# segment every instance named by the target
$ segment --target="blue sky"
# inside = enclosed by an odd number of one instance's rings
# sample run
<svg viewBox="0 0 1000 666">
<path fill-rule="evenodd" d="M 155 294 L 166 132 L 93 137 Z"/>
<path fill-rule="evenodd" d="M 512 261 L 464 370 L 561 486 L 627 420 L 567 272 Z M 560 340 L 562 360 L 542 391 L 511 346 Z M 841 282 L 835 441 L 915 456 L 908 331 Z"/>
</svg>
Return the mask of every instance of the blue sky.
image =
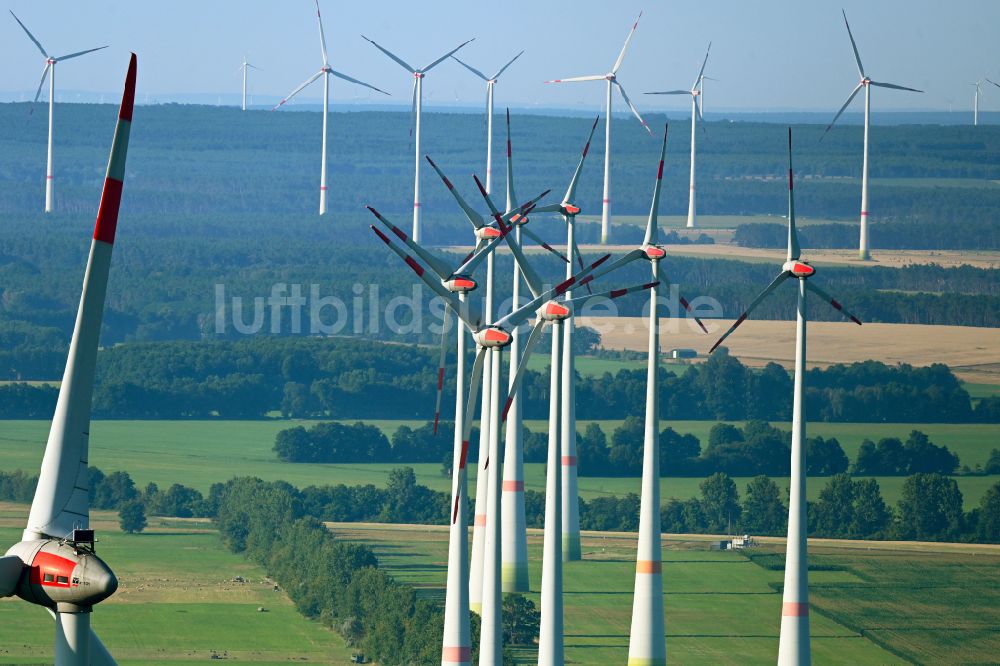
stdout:
<svg viewBox="0 0 1000 666">
<path fill-rule="evenodd" d="M 618 77 L 640 110 L 681 109 L 686 103 L 682 97 L 644 97 L 643 91 L 690 87 L 709 40 L 714 42 L 706 74 L 721 80 L 708 85 L 707 110 L 837 110 L 858 79 L 840 9 L 846 9 L 867 71 L 874 79 L 925 89 L 925 94 L 877 90 L 876 106 L 883 110 L 970 108 L 974 80 L 987 75 L 1000 83 L 1000 48 L 994 34 L 1000 23 L 1000 2 L 993 0 L 938 1 L 934 0 L 848 0 L 833 4 L 808 0 L 704 0 L 700 2 L 524 0 L 495 3 L 443 1 L 421 3 L 377 0 L 352 4 L 321 0 L 332 67 L 392 92 L 394 103 L 409 104 L 411 77 L 359 37 L 362 32 L 419 67 L 468 38 L 477 38 L 459 54 L 482 70 L 494 70 L 522 48 L 527 51 L 498 84 L 498 105 L 596 109 L 604 102 L 601 83 L 542 85 L 546 79 L 606 72 L 614 61 L 628 30 L 641 8 L 645 12 Z M 129 49 L 140 55 L 139 98 L 169 101 L 186 94 L 227 95 L 224 101 L 235 101 L 240 85 L 237 69 L 243 54 L 263 69 L 253 75 L 251 88 L 261 99 L 284 96 L 319 68 L 321 58 L 312 0 L 223 2 L 180 0 L 165 2 L 92 0 L 87 2 L 16 0 L 7 4 L 52 54 L 62 54 L 108 43 L 110 49 L 59 65 L 58 87 L 65 91 L 116 92 Z M 4 62 L 1 86 L 7 100 L 35 89 L 44 62 L 9 14 L 0 19 L 0 62 Z M 454 62 L 444 62 L 425 79 L 425 103 L 480 105 L 484 85 Z M 333 103 L 387 101 L 356 86 L 339 82 L 332 86 Z M 981 110 L 1000 110 L 1000 88 L 986 85 Z M 319 98 L 319 85 L 301 96 L 305 102 Z"/>
</svg>

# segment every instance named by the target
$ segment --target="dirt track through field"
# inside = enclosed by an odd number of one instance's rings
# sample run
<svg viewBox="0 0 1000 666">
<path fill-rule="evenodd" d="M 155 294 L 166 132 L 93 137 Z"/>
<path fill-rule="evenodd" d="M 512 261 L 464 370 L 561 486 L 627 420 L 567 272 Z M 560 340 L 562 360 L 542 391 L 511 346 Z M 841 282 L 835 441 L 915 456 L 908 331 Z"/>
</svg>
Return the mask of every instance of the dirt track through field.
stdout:
<svg viewBox="0 0 1000 666">
<path fill-rule="evenodd" d="M 918 366 L 945 362 L 963 381 L 1000 384 L 1000 329 L 954 326 L 870 323 L 859 327 L 851 323 L 829 322 L 810 322 L 808 329 L 808 355 L 810 367 L 823 367 L 836 363 L 847 363 L 872 359 L 890 364 L 907 363 Z M 789 367 L 793 363 L 795 327 L 792 321 L 766 321 L 748 320 L 725 343 L 732 355 L 751 366 L 761 366 L 773 361 Z M 602 345 L 607 349 L 646 351 L 648 331 L 645 319 L 636 317 L 578 317 L 579 324 L 597 329 L 602 335 Z M 675 348 L 694 348 L 702 357 L 733 320 L 723 319 L 705 321 L 711 334 L 705 335 L 689 320 L 672 318 L 661 320 L 661 349 L 665 352 Z"/>
</svg>

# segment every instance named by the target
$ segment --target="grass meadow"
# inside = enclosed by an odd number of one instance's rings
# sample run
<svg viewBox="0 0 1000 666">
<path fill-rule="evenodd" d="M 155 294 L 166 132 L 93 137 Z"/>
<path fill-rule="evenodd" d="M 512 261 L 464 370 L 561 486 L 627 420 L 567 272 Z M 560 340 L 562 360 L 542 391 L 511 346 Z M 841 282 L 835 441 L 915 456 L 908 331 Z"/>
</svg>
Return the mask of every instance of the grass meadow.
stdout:
<svg viewBox="0 0 1000 666">
<path fill-rule="evenodd" d="M 817 664 L 981 663 L 990 662 L 1000 647 L 1000 639 L 994 630 L 1000 617 L 998 592 L 1000 548 L 920 544 L 866 544 L 824 541 L 811 544 L 814 570 L 809 573 L 812 592 L 811 636 L 814 659 Z M 709 551 L 707 538 L 667 536 L 664 552 L 664 582 L 668 661 L 677 664 L 774 664 L 777 654 L 777 637 L 780 619 L 783 547 L 778 539 L 762 545 L 762 566 L 734 552 Z M 584 537 L 585 561 L 567 564 L 564 571 L 566 652 L 567 664 L 609 664 L 626 662 L 634 572 L 635 538 L 629 534 L 587 533 Z M 427 596 L 442 597 L 447 553 L 447 532 L 444 528 L 334 524 L 329 527 L 339 536 L 372 545 L 383 566 L 397 578 L 413 583 Z M 542 532 L 533 529 L 529 536 L 531 597 L 537 605 L 541 563 Z M 534 650 L 526 648 L 518 652 L 521 663 L 535 663 Z M 980 610 L 972 614 L 964 611 L 973 605 Z"/>
<path fill-rule="evenodd" d="M 285 480 L 298 486 L 333 484 L 384 484 L 389 471 L 403 463 L 369 464 L 308 464 L 279 462 L 271 449 L 277 432 L 297 424 L 310 425 L 309 421 L 94 421 L 91 428 L 90 462 L 106 472 L 121 470 L 129 472 L 140 487 L 151 481 L 163 488 L 179 482 L 205 492 L 213 482 L 223 482 L 235 476 L 252 475 L 268 480 Z M 959 454 L 963 464 L 985 463 L 991 448 L 1000 448 L 1000 435 L 995 425 L 969 424 L 846 424 L 818 423 L 809 425 L 810 435 L 836 436 L 852 460 L 864 437 L 875 439 L 891 436 L 905 438 L 915 426 L 928 434 L 935 443 L 946 444 Z M 47 421 L 0 421 L 0 470 L 9 471 L 19 469 L 37 475 L 49 426 Z M 584 499 L 639 491 L 639 478 L 581 477 L 579 487 Z M 956 476 L 968 510 L 978 504 L 982 496 L 1000 477 L 982 476 Z M 664 477 L 661 481 L 663 499 L 697 497 L 701 479 Z M 450 480 L 442 474 L 440 463 L 412 464 L 419 482 L 437 490 L 450 490 Z M 692 432 L 705 444 L 713 422 L 707 421 L 662 422 L 680 432 Z M 887 503 L 896 504 L 904 477 L 877 477 Z M 539 463 L 526 464 L 526 489 L 544 490 L 544 466 Z M 390 434 L 401 425 L 419 426 L 421 421 L 368 421 Z M 827 480 L 813 477 L 809 485 L 809 497 L 814 500 Z M 608 436 L 622 421 L 599 421 Z M 533 430 L 543 431 L 547 425 L 542 421 L 529 421 L 525 424 Z M 749 479 L 736 478 L 741 491 Z M 590 421 L 580 421 L 577 426 L 582 430 Z"/>
<path fill-rule="evenodd" d="M 214 654 L 242 662 L 275 666 L 291 662 L 311 664 L 348 663 L 351 652 L 337 634 L 301 616 L 283 592 L 273 590 L 262 569 L 225 549 L 216 531 L 208 521 L 151 518 L 148 530 L 140 534 L 122 534 L 118 529 L 116 515 L 110 512 L 93 512 L 92 524 L 98 531 L 98 553 L 108 561 L 121 582 L 118 592 L 95 609 L 92 624 L 121 666 L 205 662 Z M 14 598 L 0 599 L 0 664 L 52 664 L 53 655 L 53 623 L 46 610 Z M 29 506 L 0 503 L 0 541 L 4 548 L 19 541 Z M 247 583 L 232 582 L 236 576 L 242 576 Z"/>
</svg>

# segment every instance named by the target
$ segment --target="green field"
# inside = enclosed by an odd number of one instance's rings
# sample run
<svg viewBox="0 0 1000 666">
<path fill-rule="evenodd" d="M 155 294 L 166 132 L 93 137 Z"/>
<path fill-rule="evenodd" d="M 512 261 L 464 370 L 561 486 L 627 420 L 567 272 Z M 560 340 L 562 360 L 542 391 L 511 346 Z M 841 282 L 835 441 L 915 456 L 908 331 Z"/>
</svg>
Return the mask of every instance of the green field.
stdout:
<svg viewBox="0 0 1000 666">
<path fill-rule="evenodd" d="M 206 521 L 151 519 L 151 527 L 143 534 L 129 535 L 118 532 L 114 514 L 95 511 L 92 524 L 98 531 L 98 552 L 107 559 L 121 582 L 117 593 L 98 607 L 93 616 L 93 625 L 120 665 L 148 665 L 181 662 L 208 662 L 214 653 L 242 662 L 273 665 L 296 663 L 348 663 L 351 654 L 340 636 L 301 616 L 284 592 L 275 592 L 259 567 L 225 550 L 216 531 Z M 52 664 L 53 622 L 45 610 L 13 598 L 0 600 L 0 664 Z M 19 540 L 27 515 L 28 505 L 0 504 L 0 540 L 4 549 Z M 232 582 L 237 575 L 247 579 L 247 583 Z"/>
<path fill-rule="evenodd" d="M 389 471 L 401 464 L 300 464 L 279 462 L 271 449 L 277 431 L 308 421 L 94 421 L 91 430 L 90 462 L 105 471 L 127 470 L 140 487 L 153 480 L 162 488 L 179 482 L 205 492 L 212 483 L 243 475 L 252 475 L 268 480 L 286 480 L 300 487 L 335 483 L 384 485 Z M 0 421 L 0 471 L 21 469 L 36 475 L 40 464 L 48 429 L 47 421 Z M 984 463 L 990 449 L 1000 447 L 1000 433 L 995 425 L 916 425 L 938 443 L 946 444 L 960 455 L 963 464 Z M 852 459 L 862 439 L 895 436 L 905 438 L 914 426 L 895 424 L 839 424 L 819 423 L 809 425 L 810 435 L 836 436 Z M 581 477 L 580 494 L 584 499 L 639 491 L 639 478 Z M 957 477 L 968 510 L 977 505 L 984 492 L 1000 479 L 996 477 L 970 476 Z M 661 484 L 663 498 L 698 496 L 700 478 L 663 478 Z M 439 463 L 412 464 L 419 482 L 440 491 L 450 490 L 450 481 L 442 475 Z M 713 422 L 704 421 L 663 422 L 681 432 L 694 433 L 704 444 Z M 886 502 L 895 505 L 904 477 L 878 477 Z M 526 464 L 526 488 L 540 491 L 544 489 L 543 464 Z M 421 421 L 368 421 L 390 434 L 401 425 L 419 426 Z M 809 486 L 809 497 L 815 500 L 826 480 L 812 479 Z M 621 421 L 599 421 L 608 436 Z M 529 421 L 525 424 L 534 431 L 545 431 L 544 421 Z M 581 420 L 578 425 L 581 430 L 590 422 Z M 736 479 L 742 489 L 747 479 Z"/>
<path fill-rule="evenodd" d="M 813 612 L 811 618 L 812 649 L 817 664 L 988 663 L 1000 648 L 1000 636 L 994 630 L 1000 618 L 998 592 L 1000 548 L 985 546 L 970 552 L 963 547 L 923 544 L 916 547 L 879 544 L 873 549 L 856 542 L 811 544 L 814 563 L 833 570 L 810 571 Z M 664 575 L 668 660 L 678 664 L 773 664 L 776 657 L 782 571 L 760 566 L 733 552 L 709 552 L 706 539 L 672 537 L 665 542 Z M 566 652 L 567 664 L 622 664 L 626 659 L 634 572 L 635 539 L 624 535 L 595 533 L 584 537 L 585 561 L 567 564 L 564 572 Z M 446 532 L 442 529 L 335 524 L 330 527 L 339 536 L 373 545 L 385 570 L 420 587 L 425 595 L 441 597 L 445 574 Z M 541 535 L 533 529 L 529 541 L 531 595 L 537 605 L 540 580 Z M 761 550 L 776 553 L 776 564 L 781 567 L 783 546 L 767 543 Z M 533 651 L 525 648 L 517 654 L 523 663 L 534 663 Z M 964 611 L 973 606 L 979 610 L 971 615 Z"/>
</svg>

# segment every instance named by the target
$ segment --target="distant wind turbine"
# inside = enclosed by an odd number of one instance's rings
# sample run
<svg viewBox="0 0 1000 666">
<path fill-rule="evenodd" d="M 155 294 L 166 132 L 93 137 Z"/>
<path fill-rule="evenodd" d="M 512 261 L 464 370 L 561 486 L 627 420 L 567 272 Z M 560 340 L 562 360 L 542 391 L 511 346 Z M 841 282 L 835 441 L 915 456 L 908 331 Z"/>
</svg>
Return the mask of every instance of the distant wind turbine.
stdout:
<svg viewBox="0 0 1000 666">
<path fill-rule="evenodd" d="M 240 68 L 242 75 L 242 110 L 247 111 L 247 93 L 248 73 L 248 69 L 255 69 L 259 70 L 259 68 L 251 64 L 247 60 L 245 55 Z"/>
<path fill-rule="evenodd" d="M 45 58 L 45 64 L 34 100 L 37 103 L 47 76 L 49 77 L 49 116 L 47 154 L 45 212 L 52 212 L 54 208 L 53 191 L 53 136 L 55 93 L 55 67 L 57 63 L 103 49 L 108 46 L 102 46 L 57 57 L 50 56 L 40 43 L 12 11 L 10 13 Z"/>
<path fill-rule="evenodd" d="M 746 310 L 712 347 L 710 354 L 739 326 L 760 302 L 786 280 L 793 277 L 798 281 L 795 370 L 794 382 L 788 528 L 778 660 L 778 666 L 806 666 L 811 663 L 809 620 L 806 503 L 805 417 L 803 411 L 806 352 L 806 292 L 811 291 L 853 322 L 861 326 L 861 321 L 847 310 L 834 298 L 808 280 L 815 275 L 816 269 L 801 259 L 795 221 L 793 188 L 791 132 L 788 128 L 788 243 L 786 260 L 780 273 L 751 303 Z"/>
<path fill-rule="evenodd" d="M 698 120 L 703 120 L 702 97 L 705 77 L 704 72 L 711 47 L 710 41 L 700 70 L 690 90 L 674 90 L 658 92 L 648 92 L 644 94 L 653 95 L 691 95 L 691 132 L 689 206 L 687 222 L 687 227 L 692 228 L 696 226 L 696 128 Z"/>
<path fill-rule="evenodd" d="M 321 69 L 283 99 L 272 110 L 279 108 L 308 86 L 321 77 L 323 77 L 323 111 L 320 194 L 319 214 L 324 215 L 327 211 L 327 148 L 329 101 L 329 77 L 333 76 L 368 88 L 387 95 L 388 93 L 369 84 L 332 69 L 329 64 L 324 31 L 318 1 L 315 0 L 319 31 L 322 60 Z"/>
<path fill-rule="evenodd" d="M 601 244 L 607 244 L 609 236 L 610 214 L 610 170 L 611 148 L 612 86 L 616 86 L 626 104 L 648 133 L 652 136 L 652 132 L 628 97 L 624 88 L 617 78 L 617 73 L 622 64 L 627 49 L 642 16 L 641 11 L 627 37 L 621 51 L 610 72 L 600 75 L 584 76 L 546 81 L 545 83 L 554 83 L 596 81 L 602 80 L 607 81 L 606 92 L 606 109 L 604 183 L 603 191 L 601 231 Z"/>
<path fill-rule="evenodd" d="M 421 169 L 421 142 L 422 81 L 426 73 L 458 51 L 473 40 L 468 40 L 422 68 L 414 68 L 403 60 L 363 34 L 363 38 L 388 57 L 412 74 L 414 81 L 413 85 L 412 110 L 414 117 L 415 168 L 412 236 L 417 243 L 421 241 L 421 230 L 420 173 Z"/>
<path fill-rule="evenodd" d="M 830 130 L 861 89 L 865 89 L 864 134 L 862 178 L 862 196 L 860 218 L 860 235 L 859 258 L 866 261 L 871 259 L 868 224 L 869 210 L 868 188 L 869 184 L 869 139 L 871 90 L 872 86 L 915 92 L 923 91 L 894 84 L 874 81 L 865 73 L 855 41 L 846 17 L 846 13 L 842 11 L 856 61 L 860 80 L 834 118 L 825 130 L 824 135 Z"/>
</svg>

